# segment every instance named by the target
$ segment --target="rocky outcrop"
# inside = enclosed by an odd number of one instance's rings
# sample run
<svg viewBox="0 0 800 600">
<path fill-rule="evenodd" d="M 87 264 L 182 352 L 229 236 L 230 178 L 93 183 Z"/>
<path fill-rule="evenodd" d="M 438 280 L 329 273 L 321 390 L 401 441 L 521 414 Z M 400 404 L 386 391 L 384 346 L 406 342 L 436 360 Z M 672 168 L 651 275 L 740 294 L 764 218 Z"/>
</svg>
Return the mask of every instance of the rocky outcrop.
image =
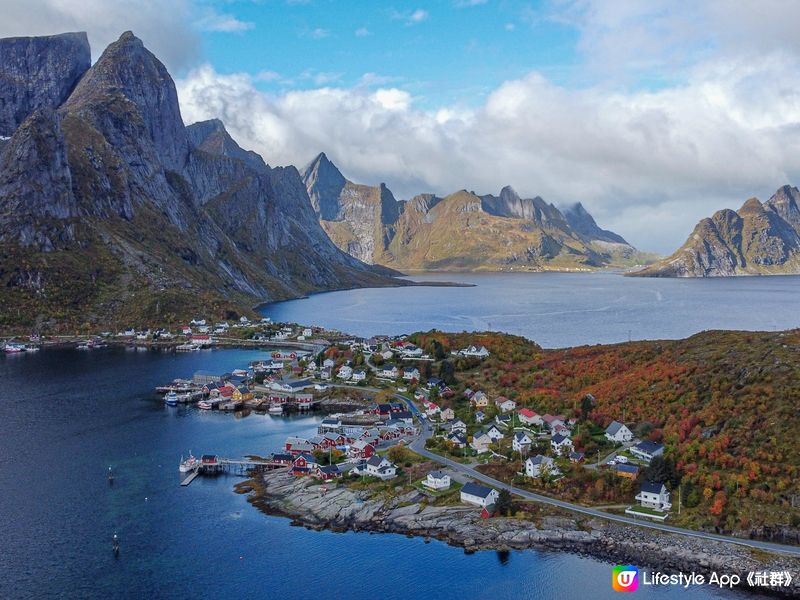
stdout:
<svg viewBox="0 0 800 600">
<path fill-rule="evenodd" d="M 385 494 L 375 496 L 368 490 L 355 490 L 341 484 L 327 483 L 323 485 L 308 478 L 294 477 L 282 470 L 264 474 L 262 481 L 252 481 L 250 501 L 264 512 L 281 514 L 293 519 L 295 523 L 313 529 L 330 529 L 336 531 L 369 531 L 404 534 L 440 540 L 468 551 L 546 549 L 589 555 L 611 562 L 649 566 L 664 572 L 684 571 L 737 573 L 745 577 L 749 571 L 766 570 L 798 572 L 800 561 L 781 556 L 765 554 L 756 555 L 745 547 L 696 538 L 669 535 L 650 530 L 616 524 L 599 519 L 580 520 L 556 515 L 544 516 L 537 522 L 513 518 L 482 519 L 478 508 L 462 505 L 436 506 L 428 504 L 427 498 L 416 490 L 390 497 Z M 800 584 L 795 579 L 787 595 L 800 597 Z"/>
<path fill-rule="evenodd" d="M 398 202 L 384 183 L 376 187 L 349 182 L 324 154 L 320 154 L 303 172 L 303 179 L 322 226 L 338 247 L 365 262 L 405 270 L 515 270 L 590 269 L 610 265 L 622 266 L 645 261 L 649 258 L 639 253 L 620 237 L 599 228 L 589 214 L 581 206 L 575 221 L 583 228 L 578 232 L 559 209 L 538 197 L 523 199 L 508 185 L 497 196 L 489 195 L 480 196 L 463 190 L 442 198 L 429 194 L 418 195 L 410 200 Z"/>
<path fill-rule="evenodd" d="M 10 136 L 37 109 L 56 108 L 65 101 L 83 74 L 89 69 L 91 60 L 89 42 L 84 32 L 41 37 L 14 37 L 0 40 L 0 136 Z"/>
<path fill-rule="evenodd" d="M 800 211 L 798 207 L 800 193 L 795 187 L 783 186 L 763 205 L 757 198 L 749 198 L 738 211 L 724 209 L 698 223 L 690 237 L 679 250 L 670 256 L 632 275 L 663 277 L 714 277 L 723 276 L 800 273 Z"/>
<path fill-rule="evenodd" d="M 621 236 L 613 232 L 603 229 L 599 227 L 590 213 L 585 209 L 581 203 L 577 203 L 568 207 L 564 211 L 564 215 L 569 226 L 579 235 L 587 241 L 599 241 L 624 245 L 629 245 L 627 241 Z"/>
<path fill-rule="evenodd" d="M 108 47 L 59 107 L 38 109 L 17 128 L 0 153 L 0 242 L 9 244 L 0 256 L 0 300 L 7 299 L 29 311 L 22 319 L 46 318 L 57 315 L 87 320 L 116 318 L 179 319 L 198 311 L 220 315 L 248 312 L 253 304 L 303 295 L 314 291 L 396 283 L 335 247 L 320 226 L 296 168 L 270 168 L 259 156 L 238 146 L 218 120 L 184 128 L 173 81 L 162 63 L 129 31 Z M 38 282 L 35 298 L 15 282 L 32 279 L 14 274 L 22 254 Z"/>
</svg>

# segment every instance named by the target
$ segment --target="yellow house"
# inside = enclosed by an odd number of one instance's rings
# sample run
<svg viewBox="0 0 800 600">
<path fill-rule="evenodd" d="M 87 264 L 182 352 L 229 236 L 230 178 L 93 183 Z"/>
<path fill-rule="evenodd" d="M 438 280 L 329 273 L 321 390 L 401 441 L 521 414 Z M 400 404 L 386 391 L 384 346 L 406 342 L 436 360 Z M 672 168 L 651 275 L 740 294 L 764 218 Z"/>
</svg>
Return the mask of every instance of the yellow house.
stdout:
<svg viewBox="0 0 800 600">
<path fill-rule="evenodd" d="M 233 401 L 247 401 L 253 399 L 253 394 L 251 390 L 244 386 L 239 387 L 234 389 L 232 396 Z"/>
<path fill-rule="evenodd" d="M 481 409 L 486 408 L 489 404 L 489 399 L 487 395 L 480 391 L 475 393 L 471 399 L 471 403 L 477 408 Z"/>
</svg>

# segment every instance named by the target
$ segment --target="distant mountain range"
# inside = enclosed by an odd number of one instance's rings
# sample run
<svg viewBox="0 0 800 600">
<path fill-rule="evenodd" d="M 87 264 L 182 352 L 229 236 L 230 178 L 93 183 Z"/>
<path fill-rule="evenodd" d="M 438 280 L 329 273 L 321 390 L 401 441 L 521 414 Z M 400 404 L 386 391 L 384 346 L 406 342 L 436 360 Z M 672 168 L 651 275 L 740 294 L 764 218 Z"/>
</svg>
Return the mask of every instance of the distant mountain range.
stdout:
<svg viewBox="0 0 800 600">
<path fill-rule="evenodd" d="M 405 201 L 398 201 L 384 184 L 373 186 L 358 184 L 348 180 L 322 152 L 301 173 L 313 206 L 322 226 L 337 246 L 365 263 L 382 265 L 401 270 L 522 270 L 593 269 L 609 266 L 619 267 L 652 262 L 653 256 L 639 252 L 618 235 L 600 228 L 589 213 L 579 203 L 562 211 L 538 197 L 523 200 L 510 186 L 503 187 L 498 196 L 477 194 L 462 190 L 442 198 L 431 194 L 422 194 Z"/>
<path fill-rule="evenodd" d="M 631 275 L 659 277 L 700 277 L 746 275 L 800 274 L 800 193 L 796 187 L 784 185 L 764 204 L 756 198 L 749 198 L 738 211 L 727 209 L 716 212 L 712 217 L 701 220 L 683 246 L 670 256 Z"/>
<path fill-rule="evenodd" d="M 294 167 L 271 168 L 257 154 L 241 149 L 217 120 L 184 127 L 173 80 L 161 62 L 130 31 L 125 33 L 90 67 L 90 47 L 85 33 L 0 40 L 0 303 L 0 324 L 79 323 L 178 319 L 190 314 L 235 315 L 261 301 L 285 299 L 316 291 L 368 285 L 397 285 L 386 270 L 367 265 L 339 250 L 320 227 L 300 175 Z"/>
</svg>

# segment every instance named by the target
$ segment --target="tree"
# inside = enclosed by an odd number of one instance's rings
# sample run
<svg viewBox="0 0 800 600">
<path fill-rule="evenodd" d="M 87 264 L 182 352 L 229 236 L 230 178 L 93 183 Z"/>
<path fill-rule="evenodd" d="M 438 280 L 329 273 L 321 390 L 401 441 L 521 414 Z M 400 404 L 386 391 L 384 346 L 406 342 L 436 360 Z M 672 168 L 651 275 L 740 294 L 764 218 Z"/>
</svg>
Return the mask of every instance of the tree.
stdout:
<svg viewBox="0 0 800 600">
<path fill-rule="evenodd" d="M 495 509 L 499 515 L 507 516 L 511 512 L 513 503 L 512 497 L 510 493 L 507 489 L 502 489 L 499 493 L 497 500 L 495 503 Z"/>
<path fill-rule="evenodd" d="M 586 394 L 583 398 L 581 402 L 581 414 L 584 419 L 588 419 L 588 416 L 594 407 L 594 397 L 590 394 Z"/>
<path fill-rule="evenodd" d="M 395 445 L 389 449 L 388 454 L 389 460 L 396 464 L 404 464 L 410 461 L 412 457 L 412 452 L 405 447 L 401 445 Z"/>
<path fill-rule="evenodd" d="M 455 374 L 455 370 L 451 362 L 447 360 L 443 360 L 440 366 L 439 373 L 441 379 L 448 385 L 454 385 L 456 382 Z"/>
<path fill-rule="evenodd" d="M 677 473 L 673 459 L 659 455 L 653 458 L 645 472 L 645 479 L 655 482 L 660 482 L 669 483 L 672 488 L 677 487 L 681 479 Z"/>
</svg>

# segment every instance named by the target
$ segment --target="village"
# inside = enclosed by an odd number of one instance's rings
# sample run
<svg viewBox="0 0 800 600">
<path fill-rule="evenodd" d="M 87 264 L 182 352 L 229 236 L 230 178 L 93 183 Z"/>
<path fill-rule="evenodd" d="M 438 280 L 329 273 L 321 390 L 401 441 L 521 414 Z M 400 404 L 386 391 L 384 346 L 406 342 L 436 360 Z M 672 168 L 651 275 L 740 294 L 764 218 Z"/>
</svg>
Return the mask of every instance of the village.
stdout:
<svg viewBox="0 0 800 600">
<path fill-rule="evenodd" d="M 430 457 L 441 463 L 410 484 L 432 498 L 450 497 L 479 509 L 485 518 L 508 511 L 512 503 L 507 485 L 492 486 L 468 476 L 483 474 L 519 490 L 529 490 L 559 499 L 570 476 L 582 471 L 617 481 L 626 498 L 609 507 L 609 511 L 656 521 L 666 521 L 672 509 L 667 469 L 651 467 L 663 459 L 664 444 L 635 436 L 631 428 L 619 420 L 602 427 L 577 415 L 541 414 L 502 395 L 491 398 L 485 392 L 468 388 L 456 392 L 452 361 L 466 361 L 465 365 L 478 365 L 492 353 L 486 347 L 473 345 L 447 353 L 437 347 L 430 353 L 403 336 L 356 339 L 314 327 L 243 321 L 227 326 L 206 324 L 203 319 L 196 319 L 169 338 L 177 340 L 176 350 L 215 347 L 221 338 L 234 339 L 237 331 L 242 342 L 254 342 L 268 349 L 268 357 L 228 373 L 196 372 L 191 379 L 177 379 L 156 389 L 167 405 L 194 403 L 201 410 L 266 412 L 273 416 L 317 410 L 327 411 L 316 434 L 307 438 L 289 437 L 282 448 L 273 449 L 264 465 L 316 481 L 323 485 L 356 482 L 362 486 L 393 481 L 414 463 Z M 355 394 L 351 411 L 328 411 L 325 403 L 343 394 Z M 209 455 L 181 470 L 213 469 L 218 457 Z M 446 462 L 455 460 L 464 469 L 454 469 Z M 575 444 L 575 438 L 592 442 Z"/>
</svg>

